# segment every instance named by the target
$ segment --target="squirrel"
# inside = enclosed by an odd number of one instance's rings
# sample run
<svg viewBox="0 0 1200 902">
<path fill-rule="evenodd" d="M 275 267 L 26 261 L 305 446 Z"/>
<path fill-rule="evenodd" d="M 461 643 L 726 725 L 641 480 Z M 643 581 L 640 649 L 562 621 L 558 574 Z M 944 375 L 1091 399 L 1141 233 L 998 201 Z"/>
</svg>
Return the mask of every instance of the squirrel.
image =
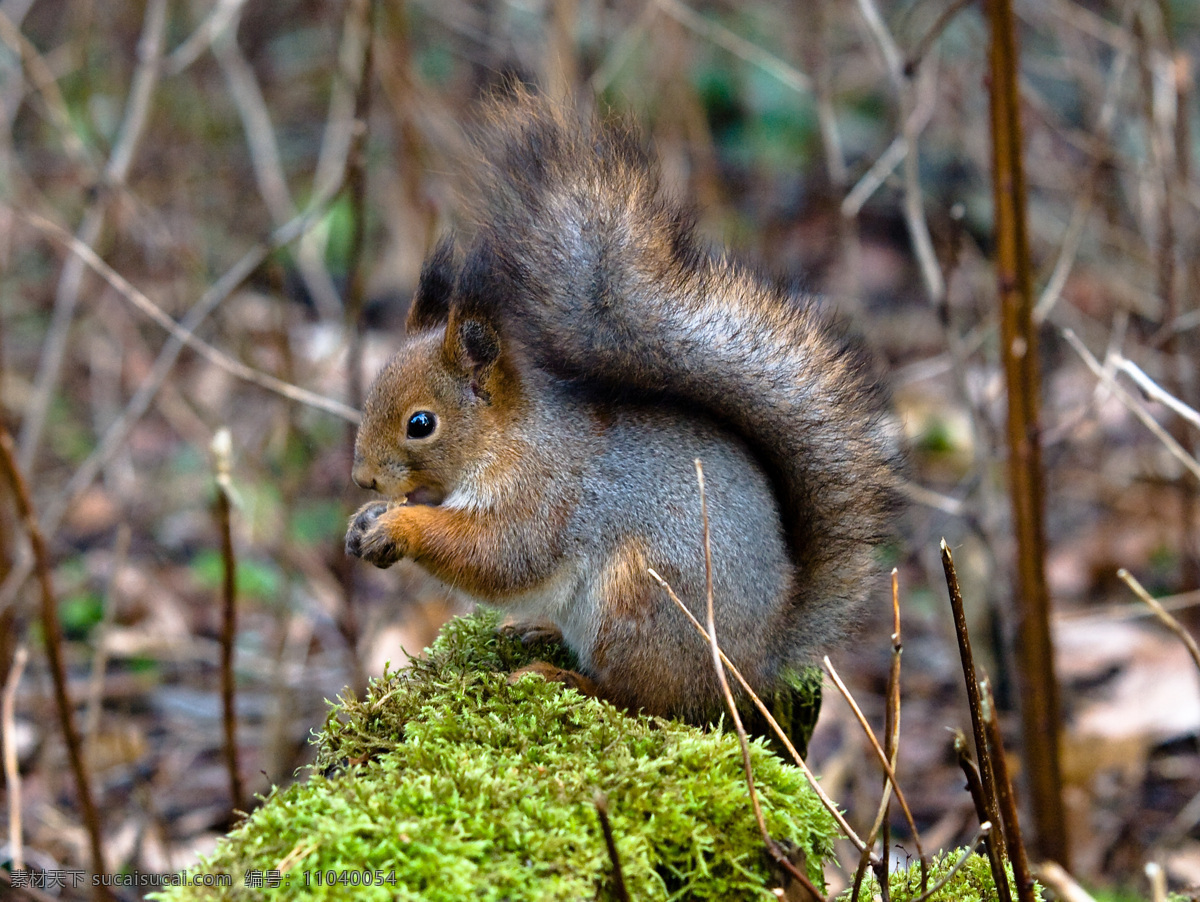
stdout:
<svg viewBox="0 0 1200 902">
<path fill-rule="evenodd" d="M 896 507 L 899 451 L 881 387 L 862 352 L 809 296 L 799 296 L 701 245 L 689 207 L 672 199 L 636 129 L 514 87 L 506 97 L 490 100 L 468 169 L 469 234 L 443 238 L 423 265 L 402 345 L 368 391 L 354 449 L 353 480 L 385 498 L 362 506 L 349 523 L 345 550 L 382 568 L 408 558 L 464 596 L 555 627 L 578 660 L 578 673 L 531 668 L 629 709 L 701 722 L 722 711 L 722 696 L 707 644 L 648 572 L 653 567 L 703 623 L 706 592 L 705 557 L 695 459 L 702 461 L 707 493 L 716 636 L 723 650 L 757 692 L 776 690 L 788 674 L 844 638 L 862 611 L 878 546 L 889 538 Z"/>
</svg>

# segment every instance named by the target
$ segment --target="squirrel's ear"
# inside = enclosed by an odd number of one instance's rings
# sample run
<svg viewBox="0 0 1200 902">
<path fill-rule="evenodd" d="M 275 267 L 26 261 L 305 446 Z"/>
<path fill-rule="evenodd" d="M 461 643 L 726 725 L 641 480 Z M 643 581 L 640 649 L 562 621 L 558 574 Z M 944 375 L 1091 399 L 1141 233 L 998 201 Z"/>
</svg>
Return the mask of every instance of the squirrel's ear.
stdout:
<svg viewBox="0 0 1200 902">
<path fill-rule="evenodd" d="M 406 331 L 413 334 L 448 322 L 451 296 L 454 288 L 457 263 L 455 237 L 451 233 L 440 240 L 423 264 L 417 288 L 406 321 Z"/>
<path fill-rule="evenodd" d="M 470 377 L 471 391 L 483 401 L 491 401 L 490 385 L 492 375 L 501 352 L 501 337 L 493 325 L 480 317 L 460 314 L 455 310 L 447 326 L 444 348 L 445 357 Z"/>
</svg>

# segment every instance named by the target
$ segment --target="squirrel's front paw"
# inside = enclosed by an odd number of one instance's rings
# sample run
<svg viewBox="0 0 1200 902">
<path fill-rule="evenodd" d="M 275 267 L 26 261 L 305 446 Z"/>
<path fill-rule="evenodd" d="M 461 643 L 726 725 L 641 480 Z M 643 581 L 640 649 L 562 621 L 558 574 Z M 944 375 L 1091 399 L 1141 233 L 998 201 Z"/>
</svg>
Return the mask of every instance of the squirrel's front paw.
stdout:
<svg viewBox="0 0 1200 902">
<path fill-rule="evenodd" d="M 397 545 L 391 532 L 387 528 L 381 517 L 389 510 L 389 502 L 377 501 L 363 505 L 350 519 L 345 541 L 345 549 L 346 553 L 360 558 L 382 568 L 388 567 L 404 556 L 403 549 Z"/>
</svg>

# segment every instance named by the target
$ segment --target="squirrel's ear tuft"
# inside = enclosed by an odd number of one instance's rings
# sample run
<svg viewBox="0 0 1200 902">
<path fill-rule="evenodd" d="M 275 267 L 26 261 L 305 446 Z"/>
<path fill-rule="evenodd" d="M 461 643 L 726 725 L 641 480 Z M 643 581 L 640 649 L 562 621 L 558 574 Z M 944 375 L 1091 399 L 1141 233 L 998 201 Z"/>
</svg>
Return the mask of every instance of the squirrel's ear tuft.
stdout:
<svg viewBox="0 0 1200 902">
<path fill-rule="evenodd" d="M 448 321 L 451 296 L 454 288 L 457 265 L 457 255 L 454 235 L 450 234 L 440 240 L 423 264 L 417 288 L 406 321 L 406 331 L 411 334 L 441 325 Z"/>
<path fill-rule="evenodd" d="M 510 306 L 514 293 L 520 290 L 526 290 L 515 260 L 500 252 L 500 243 L 494 236 L 484 233 L 479 236 L 468 251 L 461 270 L 457 287 L 456 307 L 466 315 L 476 315 L 497 322 Z"/>
</svg>

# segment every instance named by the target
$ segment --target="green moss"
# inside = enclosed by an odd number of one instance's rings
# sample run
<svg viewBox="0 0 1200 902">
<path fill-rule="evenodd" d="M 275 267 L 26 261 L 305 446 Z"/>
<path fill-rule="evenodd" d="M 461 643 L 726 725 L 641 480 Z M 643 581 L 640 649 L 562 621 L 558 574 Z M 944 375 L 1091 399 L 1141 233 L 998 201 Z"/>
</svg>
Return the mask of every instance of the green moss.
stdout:
<svg viewBox="0 0 1200 902">
<path fill-rule="evenodd" d="M 598 791 L 607 794 L 612 827 L 626 885 L 634 899 L 770 899 L 777 885 L 749 805 L 736 736 L 645 717 L 628 717 L 606 704 L 531 676 L 511 683 L 507 673 L 537 658 L 570 667 L 569 655 L 557 646 L 528 647 L 496 633 L 496 615 L 481 614 L 452 622 L 422 662 L 373 682 L 365 699 L 341 698 L 320 735 L 319 760 L 309 780 L 274 793 L 197 870 L 232 877 L 233 889 L 173 888 L 159 899 L 260 898 L 356 898 L 445 900 L 606 898 L 611 865 L 592 800 Z M 805 851 L 811 877 L 820 884 L 822 863 L 831 857 L 834 824 L 799 774 L 756 741 L 752 749 L 756 781 L 771 835 Z M 396 882 L 372 886 L 327 886 L 329 872 L 386 878 Z M 279 889 L 247 888 L 246 873 L 279 871 Z"/>
<path fill-rule="evenodd" d="M 942 887 L 929 898 L 929 902 L 997 902 L 998 896 L 987 857 L 973 853 L 957 873 Z M 913 861 L 906 869 L 889 874 L 890 899 L 894 902 L 910 902 L 922 896 L 920 863 Z M 929 869 L 929 886 L 935 886 L 958 862 L 962 854 L 962 849 L 935 855 Z M 876 898 L 879 891 L 874 875 L 868 874 L 858 897 L 864 900 Z M 847 889 L 838 898 L 840 902 L 849 902 L 853 890 Z M 1016 889 L 1009 869 L 1008 876 L 1013 898 L 1016 899 Z M 1042 900 L 1040 887 L 1035 887 L 1035 899 Z"/>
</svg>

